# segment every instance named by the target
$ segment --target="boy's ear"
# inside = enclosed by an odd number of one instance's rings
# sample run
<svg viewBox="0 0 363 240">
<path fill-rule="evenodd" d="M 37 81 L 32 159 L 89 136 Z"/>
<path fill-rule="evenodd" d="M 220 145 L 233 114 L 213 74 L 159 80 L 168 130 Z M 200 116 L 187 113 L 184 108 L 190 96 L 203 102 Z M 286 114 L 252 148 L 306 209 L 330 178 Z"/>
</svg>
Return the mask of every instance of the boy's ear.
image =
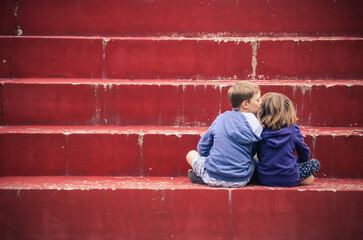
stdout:
<svg viewBox="0 0 363 240">
<path fill-rule="evenodd" d="M 247 109 L 248 107 L 248 101 L 246 100 L 241 103 L 241 107 L 244 109 Z"/>
</svg>

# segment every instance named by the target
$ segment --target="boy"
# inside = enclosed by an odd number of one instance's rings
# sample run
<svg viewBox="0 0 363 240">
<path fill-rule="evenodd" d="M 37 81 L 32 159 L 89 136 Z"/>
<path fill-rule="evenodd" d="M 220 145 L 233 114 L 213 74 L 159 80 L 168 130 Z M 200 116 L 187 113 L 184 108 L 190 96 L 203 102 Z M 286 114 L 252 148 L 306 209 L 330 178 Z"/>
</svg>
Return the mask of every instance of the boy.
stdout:
<svg viewBox="0 0 363 240">
<path fill-rule="evenodd" d="M 232 107 L 232 111 L 227 111 L 217 117 L 208 130 L 202 137 L 199 142 L 197 148 L 198 151 L 193 150 L 188 153 L 186 157 L 188 163 L 192 166 L 193 170 L 189 170 L 188 175 L 190 180 L 194 183 L 206 184 L 210 186 L 219 187 L 243 187 L 249 182 L 251 178 L 257 163 L 253 157 L 256 153 L 257 147 L 257 142 L 261 140 L 260 136 L 262 131 L 262 127 L 254 114 L 260 109 L 260 102 L 261 92 L 259 86 L 251 82 L 240 81 L 231 86 L 228 92 L 228 99 Z"/>
</svg>

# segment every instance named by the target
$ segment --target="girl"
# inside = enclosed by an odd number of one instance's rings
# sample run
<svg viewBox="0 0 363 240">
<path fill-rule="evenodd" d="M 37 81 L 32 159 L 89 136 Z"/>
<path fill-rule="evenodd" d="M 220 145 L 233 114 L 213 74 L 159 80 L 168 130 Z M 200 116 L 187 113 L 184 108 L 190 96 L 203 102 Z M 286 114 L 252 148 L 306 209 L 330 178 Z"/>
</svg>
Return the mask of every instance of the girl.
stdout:
<svg viewBox="0 0 363 240">
<path fill-rule="evenodd" d="M 305 143 L 299 127 L 295 124 L 297 119 L 296 112 L 292 103 L 289 98 L 282 94 L 274 93 L 266 93 L 262 99 L 262 104 L 257 116 L 264 128 L 262 135 L 262 140 L 259 144 L 257 153 L 259 161 L 257 169 L 258 176 L 261 184 L 270 186 L 287 187 L 292 187 L 301 184 L 311 184 L 314 180 L 314 175 L 320 168 L 320 163 L 315 159 L 309 160 L 310 153 L 309 149 Z M 296 150 L 297 157 L 293 156 Z"/>
</svg>

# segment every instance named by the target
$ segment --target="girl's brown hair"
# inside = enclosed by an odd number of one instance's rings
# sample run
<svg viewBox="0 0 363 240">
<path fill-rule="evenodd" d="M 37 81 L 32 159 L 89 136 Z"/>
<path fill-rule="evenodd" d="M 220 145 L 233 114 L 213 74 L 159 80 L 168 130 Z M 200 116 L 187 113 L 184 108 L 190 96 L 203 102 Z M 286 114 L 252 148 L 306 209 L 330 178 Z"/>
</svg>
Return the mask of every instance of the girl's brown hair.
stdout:
<svg viewBox="0 0 363 240">
<path fill-rule="evenodd" d="M 262 101 L 261 108 L 257 114 L 259 120 L 264 128 L 268 128 L 274 130 L 279 130 L 285 127 L 287 127 L 295 124 L 297 120 L 296 113 L 295 109 L 290 99 L 286 96 L 282 94 L 276 93 L 271 92 L 266 94 L 262 97 Z"/>
</svg>

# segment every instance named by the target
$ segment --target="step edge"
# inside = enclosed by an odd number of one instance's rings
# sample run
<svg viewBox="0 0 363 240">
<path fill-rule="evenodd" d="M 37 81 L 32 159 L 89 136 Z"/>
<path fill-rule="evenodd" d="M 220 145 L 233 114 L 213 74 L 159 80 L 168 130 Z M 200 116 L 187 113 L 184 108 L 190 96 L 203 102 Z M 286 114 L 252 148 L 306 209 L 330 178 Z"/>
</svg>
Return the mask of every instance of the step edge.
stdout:
<svg viewBox="0 0 363 240">
<path fill-rule="evenodd" d="M 113 41 L 179 41 L 204 41 L 227 42 L 242 42 L 247 43 L 265 41 L 295 41 L 299 42 L 310 41 L 362 41 L 363 37 L 350 37 L 336 36 L 330 37 L 326 36 L 320 37 L 298 37 L 300 36 L 282 37 L 230 37 L 215 35 L 203 35 L 195 37 L 175 36 L 174 35 L 170 36 L 117 36 L 70 36 L 66 35 L 62 36 L 50 35 L 23 35 L 19 36 L 15 35 L 0 35 L 0 39 L 4 38 L 7 39 L 46 39 L 79 40 L 88 40 Z"/>
<path fill-rule="evenodd" d="M 0 177 L 0 190 L 15 190 L 19 191 L 24 190 L 106 190 L 131 190 L 135 189 L 144 190 L 197 190 L 247 191 L 253 191 L 257 190 L 268 191 L 297 191 L 301 192 L 312 191 L 330 191 L 334 192 L 341 191 L 363 191 L 363 179 L 354 179 L 316 178 L 314 184 L 306 186 L 303 185 L 290 188 L 264 186 L 258 185 L 249 185 L 243 188 L 215 188 L 197 184 L 192 184 L 187 177 L 84 177 L 86 176 L 79 177 L 57 176 L 58 177 L 44 176 L 37 177 Z"/>
<path fill-rule="evenodd" d="M 129 134 L 146 135 L 154 134 L 163 135 L 175 135 L 179 137 L 183 135 L 200 135 L 208 129 L 208 127 L 182 126 L 169 126 L 135 125 L 114 126 L 106 125 L 29 125 L 23 125 L 19 126 L 0 126 L 0 134 L 62 134 L 66 135 L 77 134 L 109 134 L 113 135 L 116 134 L 123 135 L 121 134 L 131 135 Z M 321 136 L 325 135 L 332 136 L 344 136 L 348 137 L 353 136 L 363 136 L 363 127 L 334 127 L 312 126 L 300 126 L 303 135 L 314 136 Z"/>
<path fill-rule="evenodd" d="M 127 79 L 102 79 L 66 78 L 20 78 L 8 79 L 2 78 L 0 81 L 1 85 L 14 84 L 52 85 L 99 85 L 110 86 L 131 85 L 138 86 L 142 85 L 171 86 L 184 86 L 188 85 L 197 86 L 207 86 L 226 87 L 240 81 L 247 81 L 255 83 L 262 86 L 298 86 L 296 87 L 303 86 L 309 87 L 316 86 L 324 86 L 328 88 L 336 86 L 345 86 L 349 87 L 354 86 L 363 86 L 363 79 L 351 80 L 249 80 L 245 79 L 233 80 L 202 80 L 180 79 L 133 79 L 135 80 Z"/>
</svg>

